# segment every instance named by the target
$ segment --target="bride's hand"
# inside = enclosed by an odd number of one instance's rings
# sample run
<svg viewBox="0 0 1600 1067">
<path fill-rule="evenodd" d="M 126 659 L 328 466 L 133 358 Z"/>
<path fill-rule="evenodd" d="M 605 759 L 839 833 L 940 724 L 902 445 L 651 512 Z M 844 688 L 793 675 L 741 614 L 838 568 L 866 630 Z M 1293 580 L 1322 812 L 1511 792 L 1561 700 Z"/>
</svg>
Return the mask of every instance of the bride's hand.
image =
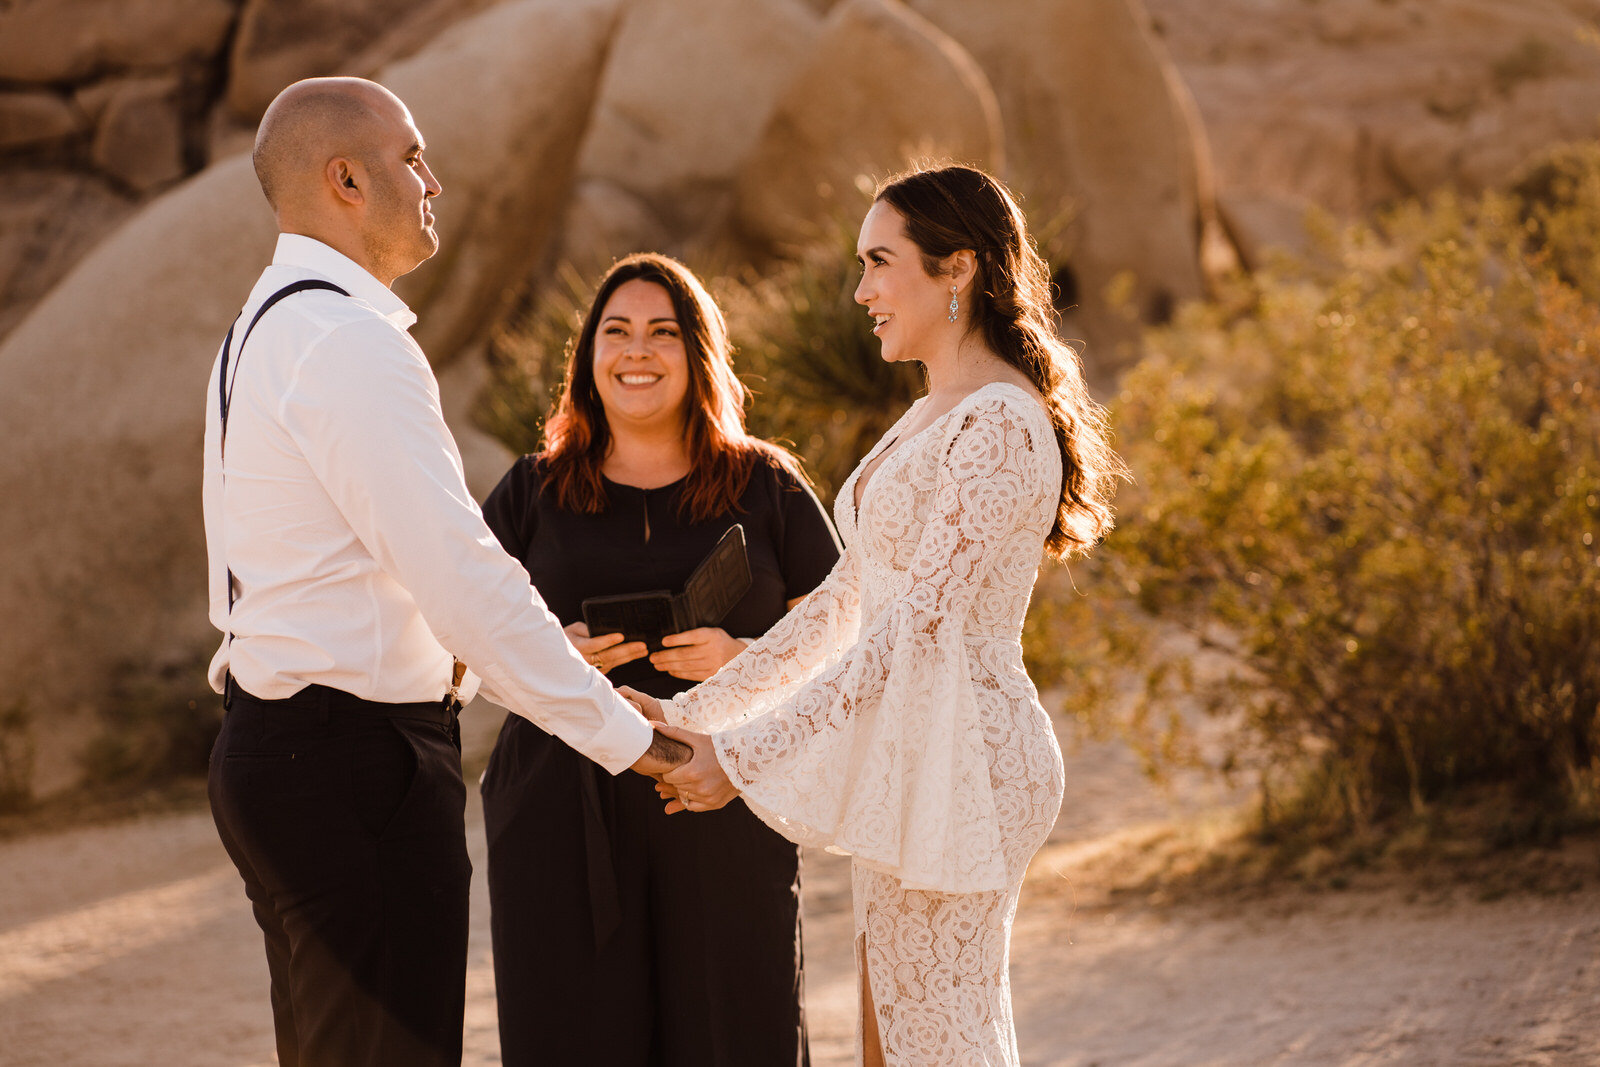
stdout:
<svg viewBox="0 0 1600 1067">
<path fill-rule="evenodd" d="M 693 747 L 694 757 L 663 775 L 657 784 L 658 793 L 670 801 L 665 809 L 667 815 L 686 810 L 696 812 L 720 809 L 739 795 L 717 760 L 710 735 L 660 724 L 656 730 Z"/>
<path fill-rule="evenodd" d="M 621 686 L 616 688 L 619 695 L 631 703 L 648 721 L 665 723 L 664 711 L 659 701 L 654 697 L 625 686 Z"/>
</svg>

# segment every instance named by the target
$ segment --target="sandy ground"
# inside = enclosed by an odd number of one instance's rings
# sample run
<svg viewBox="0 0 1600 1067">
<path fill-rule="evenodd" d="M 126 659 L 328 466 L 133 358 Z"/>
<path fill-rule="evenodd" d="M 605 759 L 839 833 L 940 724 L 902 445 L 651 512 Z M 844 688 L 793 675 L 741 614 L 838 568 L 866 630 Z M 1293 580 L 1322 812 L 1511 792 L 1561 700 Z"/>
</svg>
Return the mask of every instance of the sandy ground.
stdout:
<svg viewBox="0 0 1600 1067">
<path fill-rule="evenodd" d="M 1012 971 L 1023 1062 L 1040 1067 L 1129 1067 L 1273 1065 L 1600 1065 L 1600 889 L 1557 897 L 1512 896 L 1489 904 L 1463 899 L 1415 903 L 1402 888 L 1160 907 L 1118 903 L 1080 880 L 1073 862 L 1133 828 L 1219 804 L 1228 799 L 1206 782 L 1186 781 L 1165 798 L 1141 781 L 1130 757 L 1113 745 L 1089 745 L 1069 752 L 1068 800 L 1051 845 L 1035 865 L 1015 929 Z M 0 842 L 0 1063 L 9 1067 L 251 1067 L 275 1062 L 260 941 L 237 879 L 203 810 Z M 817 1067 L 841 1067 L 852 1062 L 855 987 L 851 964 L 848 870 L 839 858 L 815 854 L 805 866 L 807 999 Z M 475 878 L 466 1024 L 467 1064 L 498 1064 L 480 813 L 475 804 L 468 817 Z M 482 748 L 495 723 L 484 715 L 468 743 Z"/>
</svg>

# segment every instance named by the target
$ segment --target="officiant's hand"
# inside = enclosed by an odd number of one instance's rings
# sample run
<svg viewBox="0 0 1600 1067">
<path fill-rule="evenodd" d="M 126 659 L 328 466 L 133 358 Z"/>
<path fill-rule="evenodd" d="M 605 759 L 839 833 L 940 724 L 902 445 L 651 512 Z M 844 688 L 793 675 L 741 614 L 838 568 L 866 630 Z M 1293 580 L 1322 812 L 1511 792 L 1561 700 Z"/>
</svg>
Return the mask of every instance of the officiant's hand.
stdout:
<svg viewBox="0 0 1600 1067">
<path fill-rule="evenodd" d="M 696 812 L 715 810 L 722 807 L 739 795 L 718 761 L 709 735 L 658 723 L 655 728 L 660 733 L 691 746 L 695 753 L 689 761 L 662 775 L 657 787 L 658 793 L 670 801 L 664 810 L 669 814 L 685 810 Z"/>
<path fill-rule="evenodd" d="M 564 632 L 573 646 L 590 664 L 603 673 L 623 664 L 644 657 L 648 652 L 648 646 L 642 642 L 624 642 L 623 634 L 615 633 L 591 637 L 586 623 L 579 621 L 565 627 Z"/>
<path fill-rule="evenodd" d="M 733 637 L 721 628 L 704 627 L 662 637 L 663 650 L 650 654 L 651 665 L 671 676 L 692 681 L 704 681 L 748 646 L 748 641 Z"/>
</svg>

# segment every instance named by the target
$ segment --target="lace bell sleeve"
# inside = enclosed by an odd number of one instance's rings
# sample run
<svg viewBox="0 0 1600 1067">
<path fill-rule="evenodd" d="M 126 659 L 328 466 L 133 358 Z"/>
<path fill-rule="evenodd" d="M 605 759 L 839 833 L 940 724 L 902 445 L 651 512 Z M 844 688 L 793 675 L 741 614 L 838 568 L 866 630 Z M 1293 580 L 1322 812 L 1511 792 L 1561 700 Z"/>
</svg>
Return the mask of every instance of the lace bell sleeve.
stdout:
<svg viewBox="0 0 1600 1067">
<path fill-rule="evenodd" d="M 937 442 L 941 460 L 914 556 L 895 597 L 862 626 L 858 639 L 841 656 L 757 717 L 714 734 L 719 761 L 752 810 L 790 840 L 844 852 L 898 876 L 909 886 L 967 893 L 999 889 L 1008 883 L 973 668 L 982 643 L 1019 636 L 967 633 L 975 599 L 983 594 L 994 560 L 1026 539 L 1039 552 L 1059 483 L 1053 435 L 1040 442 L 1040 421 L 992 398 L 967 414 Z M 748 670 L 751 694 L 760 693 L 761 671 Z"/>
<path fill-rule="evenodd" d="M 860 611 L 859 581 L 854 554 L 846 549 L 822 583 L 760 637 L 708 679 L 676 697 L 661 701 L 667 722 L 701 732 L 712 732 L 768 711 L 825 668 L 855 641 Z"/>
</svg>

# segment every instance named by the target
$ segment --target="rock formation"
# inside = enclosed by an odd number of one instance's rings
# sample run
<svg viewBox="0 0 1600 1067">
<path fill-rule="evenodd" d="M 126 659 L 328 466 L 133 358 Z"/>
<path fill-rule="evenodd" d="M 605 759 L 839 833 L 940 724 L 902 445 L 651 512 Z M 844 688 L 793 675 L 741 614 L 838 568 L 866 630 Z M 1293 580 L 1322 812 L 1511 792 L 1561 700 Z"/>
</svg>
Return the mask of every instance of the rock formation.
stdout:
<svg viewBox="0 0 1600 1067">
<path fill-rule="evenodd" d="M 1115 316 L 1102 311 L 1106 289 L 1120 274 L 1131 278 L 1134 310 L 1146 321 L 1163 319 L 1179 301 L 1203 294 L 1202 241 L 1214 207 L 1203 132 L 1190 121 L 1184 91 L 1163 49 L 1150 33 L 1137 2 L 1036 4 L 1023 0 L 995 0 L 979 6 L 960 0 L 911 0 L 911 5 L 970 48 L 995 84 L 1005 122 L 1011 176 L 1036 228 L 1066 223 L 1062 254 L 1081 308 L 1077 320 L 1102 342 L 1091 358 L 1108 359 L 1103 348 L 1117 336 Z"/>
<path fill-rule="evenodd" d="M 303 0 L 287 4 L 273 0 L 245 0 L 230 52 L 227 104 L 236 116 L 249 121 L 257 120 L 282 87 L 300 78 L 350 72 L 346 64 L 427 0 Z"/>
<path fill-rule="evenodd" d="M 1350 220 L 1388 203 L 1443 187 L 1472 191 L 1503 184 L 1533 155 L 1558 142 L 1600 136 L 1600 4 L 1592 0 L 1429 0 L 1425 3 L 1375 0 L 1323 0 L 1315 4 L 1262 4 L 1253 0 L 1144 0 L 1184 79 L 1192 89 L 1212 142 L 1221 206 L 1247 261 L 1258 262 L 1271 245 L 1296 247 L 1304 242 L 1303 216 L 1311 205 Z"/>
<path fill-rule="evenodd" d="M 1202 291 L 1217 248 L 1256 264 L 1271 245 L 1295 243 L 1309 202 L 1349 217 L 1433 187 L 1495 185 L 1551 141 L 1600 133 L 1600 0 L 1321 0 L 1314 4 L 1213 0 L 330 0 L 0 0 L 0 412 L 10 436 L 0 458 L 0 674 L 55 724 L 41 787 L 62 781 L 73 714 L 96 706 L 110 671 L 183 671 L 214 637 L 204 617 L 198 490 L 202 387 L 215 346 L 271 246 L 273 229 L 244 156 L 257 115 L 283 84 L 308 74 L 376 72 L 411 103 L 445 191 L 437 205 L 442 252 L 397 287 L 421 314 L 417 335 L 439 364 L 448 413 L 477 486 L 498 475 L 506 456 L 465 424 L 484 369 L 476 354 L 513 300 L 563 258 L 588 273 L 640 246 L 709 257 L 733 270 L 781 255 L 840 215 L 853 229 L 874 180 L 927 153 L 997 168 L 1017 189 L 1079 309 L 1068 327 L 1091 334 L 1093 362 L 1115 366 L 1118 340 Z M 1110 288 L 1128 295 L 1130 319 L 1107 307 Z M 1234 244 L 1216 237 L 1220 213 Z"/>
<path fill-rule="evenodd" d="M 829 216 L 843 216 L 853 225 L 870 202 L 870 182 L 900 169 L 917 157 L 956 159 L 1002 171 L 1004 162 L 1000 115 L 992 87 L 970 55 L 937 28 L 893 0 L 843 0 L 829 12 L 821 34 L 804 63 L 788 83 L 766 123 L 758 145 L 740 169 L 736 186 L 736 224 L 740 237 L 756 250 L 775 251 L 806 241 Z"/>
<path fill-rule="evenodd" d="M 208 57 L 220 49 L 235 16 L 234 0 L 13 0 L 0 9 L 0 80 L 46 84 L 75 83 L 114 71 L 160 69 Z"/>
<path fill-rule="evenodd" d="M 10 194 L 0 212 L 0 340 L 33 302 L 127 215 L 126 209 L 250 144 L 259 114 L 281 87 L 301 77 L 336 72 L 370 75 L 395 59 L 412 54 L 455 23 L 499 0 L 175 0 L 14 0 L 0 5 L 0 180 L 11 190 L 25 188 L 25 203 Z"/>
<path fill-rule="evenodd" d="M 24 680 L 35 711 L 59 721 L 69 710 L 92 708 L 112 669 L 151 670 L 187 663 L 216 638 L 205 618 L 203 546 L 198 505 L 204 381 L 222 335 L 271 250 L 275 230 L 245 155 L 219 163 L 152 202 L 79 264 L 0 346 L 0 423 L 9 431 L 9 447 L 0 457 L 0 492 L 17 504 L 0 510 L 0 676 Z M 450 30 L 427 50 L 385 72 L 383 80 L 411 102 L 445 192 L 438 202 L 442 251 L 404 290 L 426 324 L 420 337 L 448 353 L 486 327 L 508 278 L 527 268 L 555 217 L 603 67 L 618 0 L 510 0 Z M 45 764 L 61 769 L 60 753 L 46 752 Z"/>
<path fill-rule="evenodd" d="M 591 128 L 578 163 L 581 184 L 601 183 L 587 199 L 589 207 L 601 207 L 596 196 L 607 186 L 621 192 L 678 245 L 704 243 L 724 225 L 730 206 L 732 177 L 752 148 L 783 88 L 811 51 L 821 26 L 817 15 L 798 0 L 632 0 L 620 25 Z M 569 243 L 578 258 L 606 262 L 639 246 L 622 231 L 623 244 L 603 249 Z"/>
<path fill-rule="evenodd" d="M 0 134 L 0 177 L 9 192 L 0 212 L 0 339 L 73 263 L 124 218 L 132 204 L 194 171 L 201 160 L 209 70 L 225 46 L 235 17 L 235 0 L 13 0 L 0 10 Z"/>
</svg>

